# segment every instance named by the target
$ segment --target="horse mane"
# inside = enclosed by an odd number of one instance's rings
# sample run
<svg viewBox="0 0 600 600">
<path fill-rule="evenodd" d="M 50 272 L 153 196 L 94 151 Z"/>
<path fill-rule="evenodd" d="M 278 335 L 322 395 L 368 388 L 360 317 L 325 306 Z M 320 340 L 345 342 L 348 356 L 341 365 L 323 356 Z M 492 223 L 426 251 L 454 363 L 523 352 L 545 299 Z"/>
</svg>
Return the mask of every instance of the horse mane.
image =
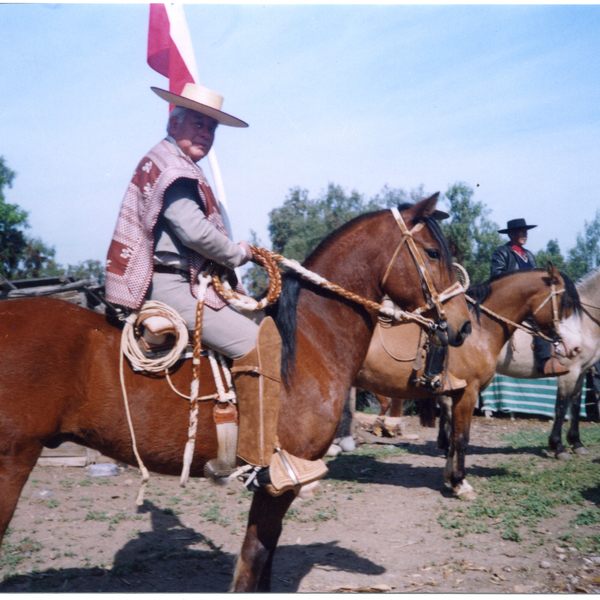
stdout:
<svg viewBox="0 0 600 600">
<path fill-rule="evenodd" d="M 317 290 L 321 293 L 331 293 L 303 279 L 294 272 L 284 273 L 282 280 L 282 292 L 276 304 L 266 309 L 266 313 L 274 318 L 282 340 L 282 353 L 281 372 L 283 381 L 287 386 L 295 365 L 296 350 L 297 304 L 301 289 L 309 288 Z M 380 210 L 359 215 L 327 235 L 302 264 L 306 266 L 313 262 L 331 246 L 339 236 L 363 221 L 374 218 L 386 211 Z M 452 259 L 447 242 L 437 221 L 431 217 L 421 217 L 412 223 L 423 222 L 441 251 L 441 262 L 446 269 L 452 270 Z M 408 203 L 404 203 L 398 206 L 399 211 L 406 210 L 414 205 Z M 342 298 L 338 297 L 340 301 L 346 301 Z"/>
<path fill-rule="evenodd" d="M 443 233 L 438 221 L 438 220 L 430 216 L 428 217 L 422 217 L 415 219 L 414 224 L 422 222 L 426 225 L 435 242 L 437 243 L 441 251 L 441 260 L 444 267 L 445 268 L 451 271 L 453 262 L 448 241 Z M 407 202 L 399 204 L 397 208 L 401 212 L 410 208 L 414 205 L 408 202 Z"/>
<path fill-rule="evenodd" d="M 599 266 L 584 275 L 577 281 L 576 286 L 578 290 L 588 292 L 591 286 L 597 287 L 598 281 L 597 281 L 600 274 L 600 266 Z"/>
<path fill-rule="evenodd" d="M 566 308 L 566 304 L 569 300 L 571 301 L 573 310 L 575 314 L 580 314 L 582 309 L 578 290 L 574 282 L 564 273 L 560 272 L 560 276 L 561 275 L 564 281 L 565 289 L 565 293 L 561 295 L 561 308 Z"/>
<path fill-rule="evenodd" d="M 495 282 L 516 274 L 525 274 L 531 272 L 542 272 L 547 273 L 547 270 L 542 268 L 528 268 L 498 274 L 486 281 L 471 286 L 467 289 L 466 294 L 475 301 L 475 304 L 469 302 L 468 307 L 475 315 L 478 322 L 480 322 L 481 310 L 481 305 L 489 296 L 491 292 L 491 284 Z M 565 309 L 570 302 L 575 313 L 579 314 L 581 307 L 578 291 L 575 285 L 568 276 L 561 272 L 559 273 L 563 279 L 565 288 L 565 293 L 561 294 L 561 308 Z"/>
</svg>

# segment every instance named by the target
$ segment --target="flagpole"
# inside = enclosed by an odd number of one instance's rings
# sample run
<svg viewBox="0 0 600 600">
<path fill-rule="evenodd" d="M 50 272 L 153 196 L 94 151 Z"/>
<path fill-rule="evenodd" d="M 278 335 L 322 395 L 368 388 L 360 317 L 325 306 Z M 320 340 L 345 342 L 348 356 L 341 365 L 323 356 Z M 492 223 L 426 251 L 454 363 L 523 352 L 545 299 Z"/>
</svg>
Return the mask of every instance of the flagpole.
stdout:
<svg viewBox="0 0 600 600">
<path fill-rule="evenodd" d="M 183 5 L 178 3 L 164 3 L 165 8 L 169 17 L 171 31 L 177 31 L 178 49 L 188 69 L 196 84 L 200 84 L 200 80 L 194 53 L 192 42 L 184 12 Z M 222 210 L 226 228 L 230 236 L 233 238 L 230 221 L 228 215 L 228 208 L 223 180 L 215 152 L 212 148 L 208 155 L 208 159 L 215 186 L 215 194 Z"/>
</svg>

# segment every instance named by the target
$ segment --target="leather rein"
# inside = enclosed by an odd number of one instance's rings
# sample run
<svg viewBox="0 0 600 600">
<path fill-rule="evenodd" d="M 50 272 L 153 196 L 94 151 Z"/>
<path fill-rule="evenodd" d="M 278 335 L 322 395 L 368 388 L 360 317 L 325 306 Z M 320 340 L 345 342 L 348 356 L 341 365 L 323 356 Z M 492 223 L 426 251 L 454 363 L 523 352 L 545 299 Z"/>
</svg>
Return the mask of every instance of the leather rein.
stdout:
<svg viewBox="0 0 600 600">
<path fill-rule="evenodd" d="M 560 342 L 560 337 L 558 333 L 558 325 L 560 321 L 558 308 L 557 297 L 566 291 L 565 289 L 557 291 L 555 284 L 551 284 L 551 291 L 547 298 L 532 312 L 533 317 L 549 302 L 551 302 L 552 312 L 552 319 L 555 335 L 552 339 L 541 332 L 537 331 L 532 327 L 526 324 L 519 324 L 499 315 L 486 307 L 482 304 L 479 304 L 479 308 L 491 317 L 522 330 L 534 336 L 540 337 L 556 345 Z M 474 305 L 478 303 L 465 292 L 465 298 Z"/>
<path fill-rule="evenodd" d="M 227 280 L 222 281 L 216 274 L 208 273 L 200 277 L 211 277 L 215 291 L 228 302 L 237 308 L 248 310 L 260 310 L 277 300 L 281 292 L 281 271 L 276 263 L 280 263 L 294 271 L 307 280 L 397 321 L 415 321 L 432 331 L 439 329 L 445 331 L 447 327 L 447 317 L 442 304 L 465 290 L 458 281 L 438 295 L 413 236 L 424 227 L 424 222 L 419 222 L 409 231 L 397 207 L 390 209 L 402 234 L 402 238 L 391 258 L 381 283 L 382 287 L 389 276 L 396 258 L 406 242 L 421 281 L 425 301 L 424 305 L 411 312 L 403 311 L 396 306 L 392 307 L 366 299 L 337 285 L 306 269 L 297 261 L 288 259 L 274 252 L 261 248 L 250 246 L 253 256 L 253 261 L 261 265 L 267 270 L 269 277 L 269 290 L 265 298 L 259 301 L 234 291 Z M 437 322 L 421 314 L 435 307 L 439 321 Z"/>
</svg>

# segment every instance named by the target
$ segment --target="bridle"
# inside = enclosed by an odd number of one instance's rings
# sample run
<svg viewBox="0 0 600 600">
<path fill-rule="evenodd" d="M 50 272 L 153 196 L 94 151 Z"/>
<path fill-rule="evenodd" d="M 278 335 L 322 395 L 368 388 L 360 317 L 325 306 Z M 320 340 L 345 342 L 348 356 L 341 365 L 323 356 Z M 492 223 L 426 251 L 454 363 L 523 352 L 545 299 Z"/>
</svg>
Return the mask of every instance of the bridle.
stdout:
<svg viewBox="0 0 600 600">
<path fill-rule="evenodd" d="M 551 342 L 556 345 L 560 342 L 560 336 L 558 332 L 558 326 L 560 321 L 559 316 L 558 304 L 557 299 L 558 295 L 564 293 L 566 289 L 561 290 L 557 292 L 555 284 L 552 282 L 550 295 L 544 300 L 532 314 L 534 317 L 550 300 L 552 309 L 552 319 L 554 330 L 554 337 L 550 338 L 538 331 L 538 335 L 544 339 Z"/>
<path fill-rule="evenodd" d="M 215 290 L 222 298 L 236 308 L 251 311 L 260 310 L 273 303 L 278 299 L 282 289 L 281 271 L 276 263 L 280 263 L 314 284 L 334 292 L 347 299 L 362 305 L 398 322 L 407 321 L 415 321 L 432 331 L 445 333 L 447 329 L 447 318 L 442 304 L 454 296 L 464 292 L 463 286 L 457 281 L 441 294 L 437 293 L 414 239 L 413 235 L 422 229 L 425 223 L 419 222 L 409 231 L 400 213 L 396 208 L 391 208 L 394 218 L 402 233 L 402 238 L 387 267 L 381 285 L 383 286 L 402 247 L 406 241 L 420 277 L 425 298 L 425 305 L 411 312 L 404 311 L 396 306 L 393 307 L 364 298 L 329 281 L 317 274 L 303 267 L 298 261 L 289 259 L 266 249 L 250 246 L 254 262 L 260 264 L 266 269 L 269 276 L 269 289 L 265 297 L 259 301 L 236 292 L 232 289 L 227 279 L 221 280 L 218 275 L 211 272 L 200 276 L 200 278 L 207 277 L 211 279 Z M 421 314 L 433 308 L 437 310 L 439 323 Z"/>
<path fill-rule="evenodd" d="M 421 282 L 425 299 L 425 305 L 415 310 L 412 314 L 420 314 L 428 310 L 435 308 L 439 320 L 431 329 L 438 327 L 442 330 L 447 329 L 447 316 L 443 304 L 451 298 L 466 291 L 458 280 L 440 294 L 436 290 L 413 236 L 426 225 L 423 221 L 418 222 L 409 231 L 400 212 L 395 206 L 391 210 L 395 220 L 402 234 L 402 237 L 387 267 L 381 283 L 382 288 L 388 278 L 397 257 L 406 242 L 410 253 L 416 266 Z"/>
<path fill-rule="evenodd" d="M 560 294 L 564 293 L 566 289 L 557 291 L 554 282 L 551 285 L 551 291 L 547 298 L 531 313 L 533 317 L 549 302 L 551 302 L 552 312 L 552 319 L 554 330 L 554 337 L 550 338 L 541 332 L 526 324 L 520 324 L 497 314 L 480 303 L 478 308 L 490 316 L 498 320 L 508 324 L 514 327 L 522 330 L 534 336 L 540 337 L 555 345 L 559 344 L 561 340 L 558 330 L 558 325 L 560 322 L 557 298 Z M 476 301 L 467 294 L 464 295 L 466 299 L 473 304 L 478 304 Z"/>
</svg>

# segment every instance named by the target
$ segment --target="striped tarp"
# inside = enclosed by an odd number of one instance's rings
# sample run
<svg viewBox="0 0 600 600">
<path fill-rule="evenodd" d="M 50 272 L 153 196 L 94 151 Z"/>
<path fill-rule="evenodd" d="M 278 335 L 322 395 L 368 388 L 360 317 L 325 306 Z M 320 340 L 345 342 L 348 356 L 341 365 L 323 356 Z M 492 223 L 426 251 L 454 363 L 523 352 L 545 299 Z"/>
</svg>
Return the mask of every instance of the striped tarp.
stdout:
<svg viewBox="0 0 600 600">
<path fill-rule="evenodd" d="M 557 382 L 555 378 L 535 379 L 518 379 L 496 374 L 490 385 L 481 393 L 480 402 L 481 409 L 485 411 L 536 414 L 554 417 L 557 389 Z M 585 404 L 585 388 L 583 390 L 580 417 L 586 417 Z"/>
</svg>

